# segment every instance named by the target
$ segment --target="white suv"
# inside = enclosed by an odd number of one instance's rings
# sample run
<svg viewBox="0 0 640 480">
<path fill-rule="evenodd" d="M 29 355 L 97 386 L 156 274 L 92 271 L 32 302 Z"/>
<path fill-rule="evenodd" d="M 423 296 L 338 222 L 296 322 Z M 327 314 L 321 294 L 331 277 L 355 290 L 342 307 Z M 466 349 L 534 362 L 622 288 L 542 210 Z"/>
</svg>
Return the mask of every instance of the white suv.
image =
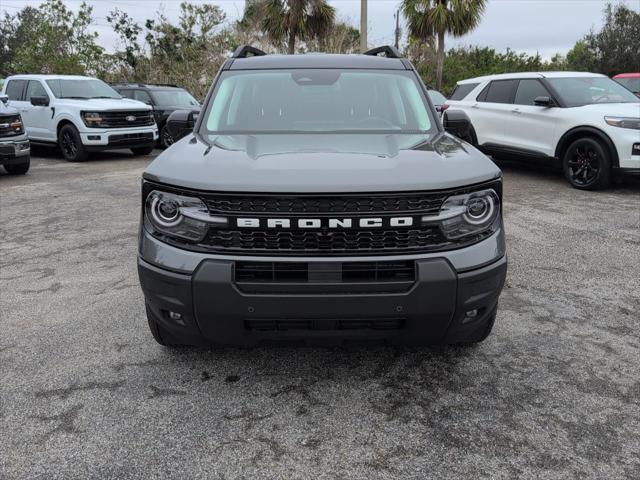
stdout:
<svg viewBox="0 0 640 480">
<path fill-rule="evenodd" d="M 604 75 L 572 72 L 542 72 L 505 74 L 480 77 L 459 82 L 448 103 L 452 109 L 462 109 L 469 117 L 473 127 L 467 139 L 483 151 L 496 157 L 515 157 L 535 160 L 552 159 L 560 161 L 567 180 L 576 188 L 585 189 L 605 188 L 610 182 L 612 173 L 640 175 L 640 100 L 629 91 Z"/>
<path fill-rule="evenodd" d="M 20 111 L 31 143 L 36 144 L 59 145 L 65 159 L 71 161 L 81 161 L 86 159 L 89 151 L 126 148 L 131 149 L 133 153 L 142 155 L 150 153 L 159 135 L 151 107 L 141 102 L 124 98 L 112 88 L 100 80 L 94 78 L 82 76 L 48 75 L 17 75 L 8 77 L 4 83 L 3 92 L 9 97 L 9 105 Z"/>
</svg>

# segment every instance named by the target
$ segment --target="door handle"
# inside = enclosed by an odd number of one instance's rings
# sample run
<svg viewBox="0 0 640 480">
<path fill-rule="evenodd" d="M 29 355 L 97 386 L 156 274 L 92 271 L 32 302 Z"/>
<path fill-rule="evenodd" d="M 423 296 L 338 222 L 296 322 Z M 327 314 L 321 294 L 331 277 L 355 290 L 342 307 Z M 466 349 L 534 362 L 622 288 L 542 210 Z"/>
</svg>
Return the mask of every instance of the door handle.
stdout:
<svg viewBox="0 0 640 480">
<path fill-rule="evenodd" d="M 519 110 L 521 109 L 516 108 L 510 111 L 515 114 L 520 114 L 523 113 Z"/>
<path fill-rule="evenodd" d="M 479 109 L 479 105 L 477 104 L 475 104 L 471 106 L 471 108 L 478 109 Z"/>
</svg>

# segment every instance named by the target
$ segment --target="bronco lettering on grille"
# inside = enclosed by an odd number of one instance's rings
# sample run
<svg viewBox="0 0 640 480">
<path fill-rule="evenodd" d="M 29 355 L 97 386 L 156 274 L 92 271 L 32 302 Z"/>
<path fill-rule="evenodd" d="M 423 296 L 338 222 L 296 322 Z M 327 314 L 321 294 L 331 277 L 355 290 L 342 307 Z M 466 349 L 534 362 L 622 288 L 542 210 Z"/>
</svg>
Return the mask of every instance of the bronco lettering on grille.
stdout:
<svg viewBox="0 0 640 480">
<path fill-rule="evenodd" d="M 363 228 L 404 227 L 411 227 L 414 223 L 414 217 L 373 217 L 356 219 L 348 218 L 298 218 L 294 219 L 286 218 L 237 218 L 236 223 L 237 227 L 244 228 L 260 228 L 275 229 L 279 228 L 284 229 L 294 228 L 303 229 L 348 229 L 356 227 Z"/>
</svg>

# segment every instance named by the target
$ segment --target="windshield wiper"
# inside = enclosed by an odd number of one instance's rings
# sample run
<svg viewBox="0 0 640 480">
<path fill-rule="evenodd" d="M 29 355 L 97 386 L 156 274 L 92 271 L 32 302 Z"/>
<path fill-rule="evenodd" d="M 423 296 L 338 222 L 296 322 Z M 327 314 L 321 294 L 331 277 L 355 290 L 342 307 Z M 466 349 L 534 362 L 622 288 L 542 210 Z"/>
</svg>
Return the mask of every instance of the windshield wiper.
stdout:
<svg viewBox="0 0 640 480">
<path fill-rule="evenodd" d="M 58 98 L 69 99 L 80 99 L 84 100 L 89 99 L 89 97 L 79 96 L 62 96 Z"/>
<path fill-rule="evenodd" d="M 90 97 L 90 99 L 119 99 L 123 98 L 122 96 L 118 97 L 108 96 L 92 96 L 94 97 Z"/>
</svg>

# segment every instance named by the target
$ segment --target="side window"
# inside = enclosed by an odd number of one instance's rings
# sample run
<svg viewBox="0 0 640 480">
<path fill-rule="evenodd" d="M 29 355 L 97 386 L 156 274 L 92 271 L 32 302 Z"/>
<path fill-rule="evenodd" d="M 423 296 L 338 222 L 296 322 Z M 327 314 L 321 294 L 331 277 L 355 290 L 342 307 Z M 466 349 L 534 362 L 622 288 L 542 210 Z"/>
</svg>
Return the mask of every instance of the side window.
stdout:
<svg viewBox="0 0 640 480">
<path fill-rule="evenodd" d="M 152 101 L 150 96 L 146 91 L 142 90 L 135 90 L 135 99 L 149 105 L 152 105 Z"/>
<path fill-rule="evenodd" d="M 10 80 L 7 84 L 6 90 L 6 94 L 7 94 L 10 100 L 19 101 L 24 99 L 23 94 L 25 85 L 27 81 L 25 80 Z"/>
<path fill-rule="evenodd" d="M 133 99 L 134 99 L 134 95 L 133 90 L 128 89 L 126 90 L 118 90 L 118 93 L 124 97 L 126 98 Z"/>
<path fill-rule="evenodd" d="M 516 93 L 514 103 L 520 105 L 535 105 L 534 101 L 535 97 L 544 96 L 550 97 L 550 94 L 541 82 L 535 79 L 525 79 L 520 81 Z"/>
<path fill-rule="evenodd" d="M 477 98 L 477 100 L 481 102 L 500 103 L 512 103 L 512 99 L 517 80 L 494 80 L 487 86 Z"/>
<path fill-rule="evenodd" d="M 479 85 L 479 83 L 467 83 L 465 84 L 461 84 L 457 85 L 449 99 L 455 101 L 464 99 L 475 87 Z"/>
<path fill-rule="evenodd" d="M 26 96 L 26 101 L 30 101 L 32 97 L 48 97 L 47 93 L 40 81 L 34 80 L 30 80 L 27 87 Z"/>
</svg>

